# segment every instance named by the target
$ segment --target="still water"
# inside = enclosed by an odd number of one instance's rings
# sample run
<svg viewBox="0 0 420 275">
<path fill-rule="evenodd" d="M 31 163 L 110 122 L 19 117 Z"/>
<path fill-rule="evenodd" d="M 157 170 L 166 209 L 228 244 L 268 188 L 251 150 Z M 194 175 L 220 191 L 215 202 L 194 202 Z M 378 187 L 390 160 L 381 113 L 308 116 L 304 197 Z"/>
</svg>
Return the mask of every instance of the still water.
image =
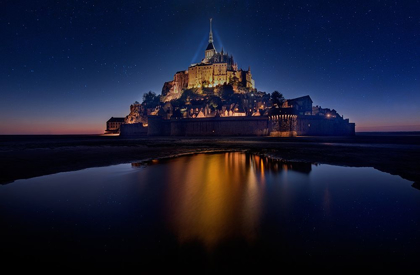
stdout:
<svg viewBox="0 0 420 275">
<path fill-rule="evenodd" d="M 420 246 L 420 190 L 411 187 L 411 182 L 370 168 L 357 168 L 284 162 L 249 154 L 235 152 L 219 154 L 202 154 L 140 164 L 125 164 L 57 174 L 19 181 L 0 187 L 1 248 L 8 253 L 2 258 L 5 265 L 23 265 L 30 269 L 35 266 L 44 268 L 110 270 L 130 267 L 130 270 L 156 272 L 165 269 L 192 269 L 220 271 L 254 268 L 258 270 L 275 267 L 279 270 L 308 268 L 335 269 L 364 268 L 378 270 L 392 268 L 414 270 Z"/>
</svg>

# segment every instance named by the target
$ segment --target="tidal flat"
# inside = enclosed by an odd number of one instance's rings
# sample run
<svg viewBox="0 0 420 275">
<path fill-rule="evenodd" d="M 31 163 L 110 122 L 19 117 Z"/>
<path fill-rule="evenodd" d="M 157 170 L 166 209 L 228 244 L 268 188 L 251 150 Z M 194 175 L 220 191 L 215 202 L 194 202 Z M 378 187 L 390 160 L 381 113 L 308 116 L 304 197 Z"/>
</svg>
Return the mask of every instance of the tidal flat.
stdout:
<svg viewBox="0 0 420 275">
<path fill-rule="evenodd" d="M 413 187 L 418 187 L 420 180 L 420 132 L 411 133 L 360 133 L 352 137 L 307 137 L 285 138 L 261 137 L 153 137 L 123 138 L 116 136 L 86 135 L 48 136 L 0 136 L 0 184 L 6 184 L 18 180 L 52 174 L 60 172 L 73 171 L 88 168 L 174 157 L 175 156 L 208 152 L 245 151 L 268 156 L 289 161 L 296 161 L 354 167 L 371 167 L 413 182 Z"/>
</svg>

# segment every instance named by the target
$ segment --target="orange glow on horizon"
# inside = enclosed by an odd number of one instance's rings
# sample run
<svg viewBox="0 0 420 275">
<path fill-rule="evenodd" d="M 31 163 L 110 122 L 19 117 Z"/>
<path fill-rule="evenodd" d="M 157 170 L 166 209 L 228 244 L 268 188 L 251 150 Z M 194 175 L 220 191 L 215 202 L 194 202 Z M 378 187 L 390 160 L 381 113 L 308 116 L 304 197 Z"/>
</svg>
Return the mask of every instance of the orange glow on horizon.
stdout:
<svg viewBox="0 0 420 275">
<path fill-rule="evenodd" d="M 105 121 L 103 123 L 89 122 L 71 122 L 67 121 L 61 122 L 53 122 L 49 123 L 45 122 L 41 122 L 23 121 L 25 122 L 13 123 L 9 123 L 6 125 L 0 125 L 0 134 L 3 135 L 90 135 L 103 134 L 106 128 Z"/>
</svg>

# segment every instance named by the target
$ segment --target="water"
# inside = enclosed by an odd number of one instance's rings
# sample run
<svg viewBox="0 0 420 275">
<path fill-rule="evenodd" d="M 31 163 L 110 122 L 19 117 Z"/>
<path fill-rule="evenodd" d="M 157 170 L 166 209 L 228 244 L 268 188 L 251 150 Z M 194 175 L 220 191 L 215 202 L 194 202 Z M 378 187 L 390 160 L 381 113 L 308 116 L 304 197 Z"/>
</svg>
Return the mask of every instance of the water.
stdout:
<svg viewBox="0 0 420 275">
<path fill-rule="evenodd" d="M 326 269 L 335 272 L 352 270 L 415 270 L 420 240 L 420 191 L 411 187 L 411 183 L 396 176 L 389 175 L 370 168 L 357 168 L 282 162 L 243 153 L 225 153 L 221 154 L 203 154 L 141 164 L 126 164 L 57 174 L 19 181 L 0 187 L 0 217 L 2 222 L 1 243 L 4 264 L 33 270 L 34 266 L 52 270 L 104 271 L 128 269 L 155 273 L 162 270 L 233 271 L 254 269 L 260 271 L 274 267 L 278 270 Z"/>
</svg>

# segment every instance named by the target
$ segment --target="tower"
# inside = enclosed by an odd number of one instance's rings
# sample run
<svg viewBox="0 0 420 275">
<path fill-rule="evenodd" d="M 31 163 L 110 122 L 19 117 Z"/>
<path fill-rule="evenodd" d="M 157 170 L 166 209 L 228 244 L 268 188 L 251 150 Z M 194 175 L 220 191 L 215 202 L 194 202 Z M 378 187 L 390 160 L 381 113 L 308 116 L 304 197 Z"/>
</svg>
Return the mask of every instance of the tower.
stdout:
<svg viewBox="0 0 420 275">
<path fill-rule="evenodd" d="M 206 59 L 210 59 L 212 56 L 216 54 L 216 50 L 213 43 L 212 23 L 212 18 L 210 18 L 210 26 L 209 39 L 209 43 L 205 51 L 205 57 Z"/>
</svg>

